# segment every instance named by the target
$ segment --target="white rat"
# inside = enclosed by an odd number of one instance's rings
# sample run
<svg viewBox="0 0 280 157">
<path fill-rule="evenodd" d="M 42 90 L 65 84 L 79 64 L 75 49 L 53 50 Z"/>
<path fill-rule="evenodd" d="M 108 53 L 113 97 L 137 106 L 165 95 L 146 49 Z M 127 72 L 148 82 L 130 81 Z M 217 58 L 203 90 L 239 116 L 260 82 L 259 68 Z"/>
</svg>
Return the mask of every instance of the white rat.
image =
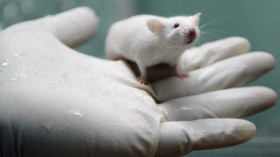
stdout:
<svg viewBox="0 0 280 157">
<path fill-rule="evenodd" d="M 180 56 L 186 49 L 193 47 L 200 33 L 199 26 L 200 17 L 201 13 L 190 16 L 177 16 L 168 18 L 150 15 L 139 15 L 114 23 L 109 30 L 106 41 L 106 54 L 108 58 L 113 60 L 120 59 L 127 59 L 136 62 L 141 73 L 138 79 L 141 83 L 146 84 L 147 82 L 147 73 L 146 68 L 157 64 L 164 63 L 168 64 L 174 67 L 175 71 L 175 75 L 181 78 L 187 78 L 189 73 L 180 71 L 176 66 Z"/>
</svg>

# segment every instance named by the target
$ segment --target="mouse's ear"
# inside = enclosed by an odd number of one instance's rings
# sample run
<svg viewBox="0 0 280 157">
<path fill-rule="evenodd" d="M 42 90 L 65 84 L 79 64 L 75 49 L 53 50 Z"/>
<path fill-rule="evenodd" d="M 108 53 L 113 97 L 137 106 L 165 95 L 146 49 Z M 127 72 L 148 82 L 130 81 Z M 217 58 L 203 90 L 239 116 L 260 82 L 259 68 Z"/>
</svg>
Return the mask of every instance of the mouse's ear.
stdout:
<svg viewBox="0 0 280 157">
<path fill-rule="evenodd" d="M 151 32 L 155 33 L 156 34 L 160 34 L 161 30 L 162 32 L 163 26 L 162 22 L 156 19 L 150 19 L 148 20 L 147 21 L 147 26 Z"/>
<path fill-rule="evenodd" d="M 198 12 L 200 13 L 198 13 L 194 15 L 193 16 L 195 21 L 195 25 L 199 25 L 200 19 L 200 17 L 202 13 Z"/>
</svg>

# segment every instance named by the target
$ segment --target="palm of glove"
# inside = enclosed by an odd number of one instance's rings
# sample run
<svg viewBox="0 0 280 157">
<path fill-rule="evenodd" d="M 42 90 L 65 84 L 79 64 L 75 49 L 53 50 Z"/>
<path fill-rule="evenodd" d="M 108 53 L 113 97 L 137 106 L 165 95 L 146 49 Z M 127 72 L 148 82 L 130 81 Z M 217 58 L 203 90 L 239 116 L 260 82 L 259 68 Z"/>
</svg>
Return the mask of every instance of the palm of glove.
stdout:
<svg viewBox="0 0 280 157">
<path fill-rule="evenodd" d="M 139 84 L 137 80 L 129 68 L 121 61 L 116 62 L 99 59 L 78 53 L 62 44 L 73 46 L 88 38 L 93 32 L 96 22 L 95 18 L 90 10 L 82 8 L 64 14 L 14 26 L 2 32 L 0 38 L 2 64 L 0 86 L 1 108 L 5 113 L 1 113 L 2 125 L 8 131 L 3 131 L 1 136 L 5 136 L 7 141 L 17 138 L 23 141 L 16 144 L 5 142 L 5 147 L 15 153 L 18 148 L 24 149 L 21 155 L 32 156 L 86 156 L 174 156 L 186 154 L 193 150 L 216 148 L 242 143 L 250 139 L 255 134 L 255 127 L 252 123 L 242 120 L 227 118 L 236 118 L 253 114 L 266 109 L 274 104 L 276 95 L 272 90 L 262 87 L 226 89 L 232 87 L 239 86 L 257 78 L 273 68 L 274 60 L 271 56 L 265 53 L 248 53 L 250 45 L 244 38 L 230 38 L 215 42 L 188 51 L 182 56 L 179 67 L 183 70 L 190 71 L 191 78 L 183 79 L 173 77 L 158 81 L 149 86 Z M 77 24 L 77 20 L 81 17 L 88 18 L 87 22 Z M 11 125 L 17 125 L 16 130 L 9 131 Z M 74 26 L 68 30 L 64 28 L 70 24 Z M 259 65 L 258 60 L 262 60 L 263 64 Z"/>
</svg>

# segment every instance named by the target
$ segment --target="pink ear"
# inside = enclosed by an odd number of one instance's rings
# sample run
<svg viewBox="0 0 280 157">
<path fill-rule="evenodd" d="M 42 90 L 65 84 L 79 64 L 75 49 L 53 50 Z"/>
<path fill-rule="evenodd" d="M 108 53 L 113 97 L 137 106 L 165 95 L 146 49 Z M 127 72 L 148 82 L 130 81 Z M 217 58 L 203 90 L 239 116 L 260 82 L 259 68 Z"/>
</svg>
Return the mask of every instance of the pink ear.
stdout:
<svg viewBox="0 0 280 157">
<path fill-rule="evenodd" d="M 194 15 L 193 14 L 194 21 L 195 19 L 195 24 L 198 25 L 199 25 L 200 19 L 200 17 L 202 13 L 198 13 Z"/>
<path fill-rule="evenodd" d="M 155 33 L 156 34 L 160 34 L 161 30 L 162 32 L 163 26 L 163 25 L 159 20 L 155 19 L 150 19 L 148 20 L 147 21 L 147 26 L 151 32 Z"/>
</svg>

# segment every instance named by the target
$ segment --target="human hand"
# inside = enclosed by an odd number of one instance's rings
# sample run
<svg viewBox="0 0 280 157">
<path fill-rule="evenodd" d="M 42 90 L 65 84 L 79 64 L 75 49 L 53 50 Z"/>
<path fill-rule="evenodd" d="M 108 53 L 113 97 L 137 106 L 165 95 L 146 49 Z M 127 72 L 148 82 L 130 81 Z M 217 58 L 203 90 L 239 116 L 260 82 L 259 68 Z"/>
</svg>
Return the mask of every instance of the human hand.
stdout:
<svg viewBox="0 0 280 157">
<path fill-rule="evenodd" d="M 209 43 L 195 49 L 190 50 L 182 56 L 180 65 L 182 69 L 189 70 L 191 75 L 189 79 L 169 78 L 156 82 L 149 86 L 139 84 L 132 72 L 122 61 L 108 61 L 79 53 L 69 48 L 85 41 L 96 31 L 97 19 L 93 12 L 87 8 L 79 8 L 61 14 L 15 25 L 4 30 L 0 34 L 0 119 L 1 155 L 10 157 L 14 156 L 39 157 L 56 157 L 119 156 L 177 156 L 186 154 L 194 150 L 209 149 L 229 146 L 246 142 L 254 136 L 256 127 L 252 123 L 237 118 L 254 114 L 264 110 L 274 105 L 276 100 L 275 92 L 265 87 L 238 87 L 256 79 L 272 69 L 275 63 L 273 57 L 266 52 L 248 53 L 250 45 L 245 39 L 236 37 Z"/>
</svg>

